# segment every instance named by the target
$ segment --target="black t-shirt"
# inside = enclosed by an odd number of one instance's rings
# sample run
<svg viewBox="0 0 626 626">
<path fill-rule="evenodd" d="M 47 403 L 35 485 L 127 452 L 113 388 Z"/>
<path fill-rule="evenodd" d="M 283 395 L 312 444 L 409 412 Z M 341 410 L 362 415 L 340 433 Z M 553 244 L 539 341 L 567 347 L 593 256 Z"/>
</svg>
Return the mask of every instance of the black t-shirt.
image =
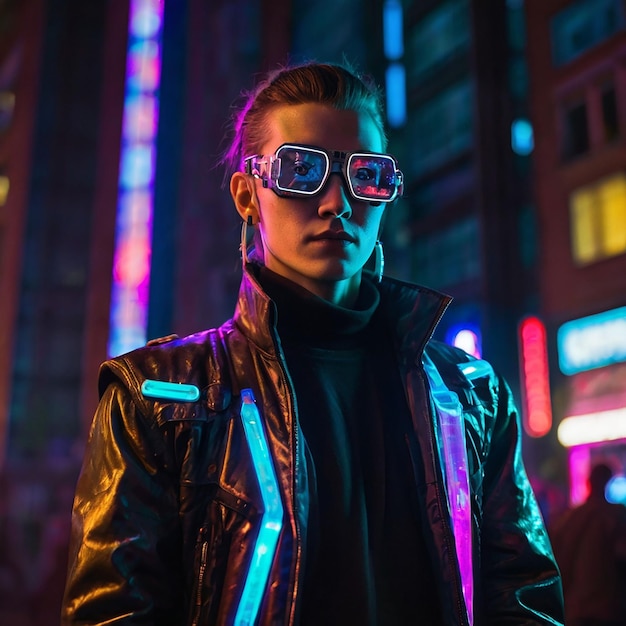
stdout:
<svg viewBox="0 0 626 626">
<path fill-rule="evenodd" d="M 405 624 L 437 625 L 441 623 L 438 597 L 420 523 L 408 442 L 412 431 L 411 420 L 391 343 L 379 310 L 379 292 L 371 282 L 364 280 L 353 310 L 336 306 L 262 267 L 259 281 L 278 307 L 277 328 L 295 391 L 299 419 L 310 456 L 309 470 L 312 493 L 301 595 L 300 626 L 401 626 Z"/>
</svg>

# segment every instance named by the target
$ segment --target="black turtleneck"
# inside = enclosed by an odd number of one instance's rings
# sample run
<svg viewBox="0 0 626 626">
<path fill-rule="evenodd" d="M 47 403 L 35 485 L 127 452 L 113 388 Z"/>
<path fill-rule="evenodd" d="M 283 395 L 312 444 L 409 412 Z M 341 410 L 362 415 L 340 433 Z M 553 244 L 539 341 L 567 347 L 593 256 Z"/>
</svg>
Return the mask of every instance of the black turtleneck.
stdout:
<svg viewBox="0 0 626 626">
<path fill-rule="evenodd" d="M 399 626 L 406 624 L 439 624 L 437 596 L 419 522 L 407 443 L 411 430 L 410 417 L 392 348 L 392 339 L 386 329 L 379 306 L 380 296 L 374 284 L 365 278 L 352 310 L 335 305 L 267 269 L 261 268 L 259 281 L 277 306 L 277 328 L 289 373 L 294 386 L 300 423 L 307 446 L 312 493 L 300 617 L 300 626 L 320 625 Z"/>
</svg>

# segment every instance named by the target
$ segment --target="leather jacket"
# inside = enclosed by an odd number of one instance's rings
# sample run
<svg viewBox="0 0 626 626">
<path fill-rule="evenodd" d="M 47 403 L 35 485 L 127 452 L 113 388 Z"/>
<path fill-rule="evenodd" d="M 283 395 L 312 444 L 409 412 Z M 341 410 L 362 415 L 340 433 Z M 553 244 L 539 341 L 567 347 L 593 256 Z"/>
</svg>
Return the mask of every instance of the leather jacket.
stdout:
<svg viewBox="0 0 626 626">
<path fill-rule="evenodd" d="M 234 317 L 218 329 L 156 343 L 103 363 L 99 380 L 101 399 L 93 421 L 75 497 L 70 563 L 62 614 L 62 624 L 247 624 L 291 626 L 297 625 L 310 493 L 307 471 L 307 448 L 298 422 L 298 405 L 276 332 L 274 305 L 255 279 L 253 265 L 246 265 Z M 478 624 L 561 624 L 563 617 L 561 582 L 544 526 L 522 463 L 519 419 L 508 387 L 489 367 L 473 379 L 458 367 L 474 363 L 466 353 L 430 339 L 450 299 L 434 291 L 385 277 L 378 286 L 386 321 L 395 329 L 397 366 L 405 388 L 414 431 L 408 439 L 425 535 L 445 625 Z M 459 504 L 470 524 L 472 594 L 465 602 L 463 577 L 449 497 L 456 478 L 443 452 L 445 430 L 439 422 L 432 381 L 422 365 L 425 353 L 448 390 L 459 399 L 469 497 Z"/>
</svg>

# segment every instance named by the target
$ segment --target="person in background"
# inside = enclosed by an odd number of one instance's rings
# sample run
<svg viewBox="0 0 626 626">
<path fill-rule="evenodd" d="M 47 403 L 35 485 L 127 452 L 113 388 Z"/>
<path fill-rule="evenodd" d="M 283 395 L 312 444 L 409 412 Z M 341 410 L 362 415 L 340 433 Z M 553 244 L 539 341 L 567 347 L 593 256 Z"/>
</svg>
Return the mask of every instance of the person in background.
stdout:
<svg viewBox="0 0 626 626">
<path fill-rule="evenodd" d="M 550 529 L 555 555 L 562 574 L 565 602 L 566 623 L 570 626 L 626 626 L 626 509 L 623 505 L 608 502 L 605 495 L 607 485 L 613 475 L 612 468 L 603 462 L 592 467 L 589 478 L 589 495 L 585 503 L 565 513 Z"/>
<path fill-rule="evenodd" d="M 278 69 L 259 82 L 235 117 L 231 147 L 225 157 L 234 205 L 242 219 L 242 282 L 233 318 L 220 327 L 184 338 L 168 337 L 102 364 L 99 382 L 101 398 L 90 433 L 73 509 L 73 534 L 62 614 L 63 624 L 136 624 L 349 626 L 562 624 L 562 588 L 546 531 L 522 463 L 519 420 L 508 386 L 487 363 L 430 338 L 451 299 L 433 290 L 383 276 L 382 218 L 403 191 L 403 177 L 396 159 L 388 153 L 379 91 L 371 80 L 342 65 L 311 62 Z"/>
</svg>

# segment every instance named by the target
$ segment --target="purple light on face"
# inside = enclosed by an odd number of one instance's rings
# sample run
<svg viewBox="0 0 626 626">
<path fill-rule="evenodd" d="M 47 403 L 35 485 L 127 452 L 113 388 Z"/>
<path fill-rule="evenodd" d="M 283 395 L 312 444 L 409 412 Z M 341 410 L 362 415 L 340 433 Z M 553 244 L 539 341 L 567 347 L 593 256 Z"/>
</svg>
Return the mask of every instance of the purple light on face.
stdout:
<svg viewBox="0 0 626 626">
<path fill-rule="evenodd" d="M 161 35 L 163 11 L 163 0 L 130 0 L 124 110 L 118 188 L 116 231 L 110 310 L 109 356 L 115 356 L 143 345 L 146 340 L 147 312 L 148 307 L 152 234 L 153 193 L 159 106 L 158 92 L 161 72 Z"/>
</svg>

